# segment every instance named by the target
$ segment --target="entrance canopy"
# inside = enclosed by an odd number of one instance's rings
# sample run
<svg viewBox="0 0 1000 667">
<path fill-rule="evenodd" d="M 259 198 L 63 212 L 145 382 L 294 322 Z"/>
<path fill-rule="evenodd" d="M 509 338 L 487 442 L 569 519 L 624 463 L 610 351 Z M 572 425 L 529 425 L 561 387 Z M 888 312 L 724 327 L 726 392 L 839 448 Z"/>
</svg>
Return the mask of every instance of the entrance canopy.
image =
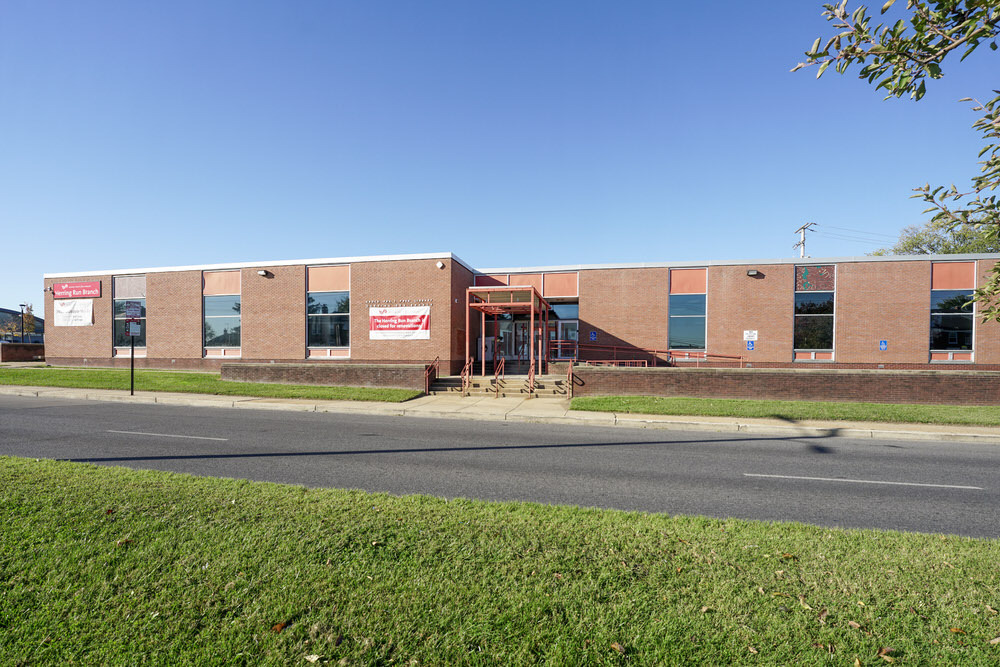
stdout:
<svg viewBox="0 0 1000 667">
<path fill-rule="evenodd" d="M 470 322 L 472 310 L 479 311 L 481 320 L 480 337 L 482 342 L 481 359 L 481 374 L 485 376 L 485 361 L 486 315 L 492 315 L 495 323 L 497 316 L 507 314 L 530 314 L 528 356 L 532 375 L 536 366 L 536 358 L 540 364 L 543 358 L 542 347 L 548 325 L 549 304 L 532 285 L 515 286 L 477 287 L 467 288 L 466 333 L 466 360 L 471 360 L 470 335 Z"/>
</svg>

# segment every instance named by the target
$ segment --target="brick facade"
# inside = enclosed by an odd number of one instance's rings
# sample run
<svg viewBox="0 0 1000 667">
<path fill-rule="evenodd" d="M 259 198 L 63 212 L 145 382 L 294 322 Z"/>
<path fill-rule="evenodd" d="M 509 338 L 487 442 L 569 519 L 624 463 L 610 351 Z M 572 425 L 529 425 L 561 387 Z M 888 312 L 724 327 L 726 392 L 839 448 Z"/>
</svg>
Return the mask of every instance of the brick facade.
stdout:
<svg viewBox="0 0 1000 667">
<path fill-rule="evenodd" d="M 671 268 L 701 269 L 705 276 L 707 365 L 810 369 L 853 368 L 983 370 L 1000 370 L 1000 322 L 975 323 L 974 359 L 940 363 L 929 360 L 931 265 L 954 258 L 942 257 L 809 261 L 836 265 L 836 281 L 833 360 L 796 361 L 793 348 L 796 261 L 707 265 L 556 268 L 559 274 L 572 273 L 578 280 L 580 359 L 647 358 L 640 349 L 668 349 Z M 439 357 L 442 373 L 456 373 L 464 366 L 466 330 L 475 357 L 479 332 L 478 312 L 466 323 L 466 289 L 474 283 L 475 273 L 451 255 L 328 260 L 330 264 L 350 266 L 350 350 L 336 350 L 340 357 L 309 356 L 306 327 L 307 263 L 278 263 L 268 266 L 222 267 L 239 273 L 241 297 L 241 345 L 236 358 L 206 357 L 202 339 L 202 270 L 195 267 L 146 271 L 146 346 L 135 365 L 150 368 L 218 369 L 223 362 L 348 364 L 429 363 Z M 101 297 L 93 299 L 94 324 L 86 327 L 46 327 L 46 352 L 50 363 L 104 366 L 128 365 L 128 355 L 115 357 L 112 345 L 112 275 L 73 276 L 69 281 L 102 281 Z M 425 340 L 370 340 L 368 319 L 371 306 L 430 306 L 430 338 Z M 541 282 L 545 269 L 510 270 L 501 277 L 514 283 Z M 981 255 L 959 261 L 977 261 L 979 285 L 985 280 L 998 257 Z M 747 350 L 743 331 L 758 331 L 753 351 Z M 64 279 L 56 273 L 45 278 L 46 287 Z M 46 292 L 46 311 L 52 313 L 53 296 Z M 592 331 L 600 348 L 587 348 Z M 677 362 L 684 368 L 695 362 Z M 878 350 L 883 339 L 888 349 Z"/>
<path fill-rule="evenodd" d="M 0 362 L 20 362 L 41 361 L 45 361 L 45 348 L 44 344 L 30 343 L 16 343 L 0 342 Z"/>
</svg>

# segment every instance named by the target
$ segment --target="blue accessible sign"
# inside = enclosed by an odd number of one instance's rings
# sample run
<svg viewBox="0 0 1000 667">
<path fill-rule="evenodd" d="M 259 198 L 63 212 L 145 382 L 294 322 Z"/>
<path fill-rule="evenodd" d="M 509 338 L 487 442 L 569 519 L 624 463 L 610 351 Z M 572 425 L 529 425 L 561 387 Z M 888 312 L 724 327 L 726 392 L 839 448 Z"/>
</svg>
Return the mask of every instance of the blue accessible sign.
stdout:
<svg viewBox="0 0 1000 667">
<path fill-rule="evenodd" d="M 888 344 L 887 340 L 880 340 L 879 343 L 879 350 L 882 351 L 886 351 L 888 346 Z"/>
<path fill-rule="evenodd" d="M 590 341 L 593 342 L 597 340 L 597 332 L 595 331 L 591 331 L 589 335 Z"/>
<path fill-rule="evenodd" d="M 746 347 L 747 351 L 753 351 L 754 349 L 755 341 L 751 340 L 747 340 L 749 341 L 746 341 Z"/>
</svg>

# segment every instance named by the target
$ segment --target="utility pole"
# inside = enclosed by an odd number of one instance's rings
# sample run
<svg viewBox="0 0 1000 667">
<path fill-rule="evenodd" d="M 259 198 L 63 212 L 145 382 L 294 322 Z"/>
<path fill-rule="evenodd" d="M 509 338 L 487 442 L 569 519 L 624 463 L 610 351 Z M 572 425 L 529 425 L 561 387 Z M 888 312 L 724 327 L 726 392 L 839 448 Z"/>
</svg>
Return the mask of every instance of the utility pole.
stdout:
<svg viewBox="0 0 1000 667">
<path fill-rule="evenodd" d="M 21 311 L 20 316 L 21 333 L 20 337 L 20 341 L 23 345 L 24 341 L 24 309 L 27 304 L 19 304 L 19 305 Z"/>
<path fill-rule="evenodd" d="M 806 242 L 805 231 L 817 224 L 810 222 L 803 225 L 793 233 L 800 233 L 800 241 L 792 246 L 793 249 L 798 248 L 800 249 L 800 258 L 805 258 L 805 244 Z"/>
</svg>

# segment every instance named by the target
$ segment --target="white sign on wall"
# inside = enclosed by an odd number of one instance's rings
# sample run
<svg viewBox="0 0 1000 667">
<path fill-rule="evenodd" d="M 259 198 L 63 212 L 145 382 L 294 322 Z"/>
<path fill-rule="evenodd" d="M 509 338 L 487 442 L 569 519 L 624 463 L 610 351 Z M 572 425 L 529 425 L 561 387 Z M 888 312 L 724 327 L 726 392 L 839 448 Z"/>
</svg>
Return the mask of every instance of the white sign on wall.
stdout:
<svg viewBox="0 0 1000 667">
<path fill-rule="evenodd" d="M 93 323 L 93 299 L 65 299 L 53 301 L 54 311 L 53 316 L 54 326 L 91 326 Z"/>
<path fill-rule="evenodd" d="M 758 341 L 758 330 L 744 330 L 743 335 L 743 341 Z"/>
<path fill-rule="evenodd" d="M 430 313 L 430 306 L 416 306 L 414 307 L 369 307 L 369 339 L 374 340 L 403 340 L 430 339 L 429 319 Z"/>
</svg>

